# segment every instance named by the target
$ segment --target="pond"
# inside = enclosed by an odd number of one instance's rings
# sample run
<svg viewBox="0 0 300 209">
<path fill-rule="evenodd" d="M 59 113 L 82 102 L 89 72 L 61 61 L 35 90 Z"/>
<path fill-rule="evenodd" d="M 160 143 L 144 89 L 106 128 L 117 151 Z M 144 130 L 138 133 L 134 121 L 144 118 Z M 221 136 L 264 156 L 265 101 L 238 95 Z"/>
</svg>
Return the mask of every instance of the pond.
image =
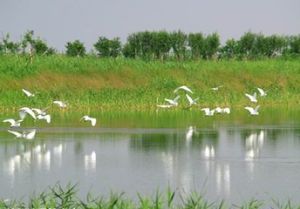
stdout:
<svg viewBox="0 0 300 209">
<path fill-rule="evenodd" d="M 79 194 L 83 197 L 89 192 L 105 195 L 111 192 L 125 192 L 128 197 L 136 197 L 137 192 L 147 195 L 153 195 L 157 189 L 164 192 L 169 186 L 182 194 L 188 194 L 192 191 L 198 191 L 211 201 L 225 200 L 232 203 L 240 203 L 253 198 L 264 199 L 292 200 L 300 203 L 300 136 L 299 115 L 298 111 L 275 111 L 269 110 L 256 117 L 252 117 L 247 114 L 239 113 L 228 115 L 218 115 L 214 117 L 204 117 L 200 112 L 173 112 L 167 111 L 148 113 L 101 113 L 95 114 L 99 120 L 96 128 L 79 122 L 80 114 L 54 114 L 52 123 L 48 125 L 42 122 L 35 122 L 29 121 L 24 125 L 25 129 L 37 128 L 36 139 L 29 141 L 15 138 L 7 130 L 6 124 L 1 124 L 0 135 L 0 198 L 25 198 L 30 194 L 45 190 L 49 186 L 59 182 L 63 185 L 70 183 L 78 183 Z M 1 119 L 6 118 L 2 114 Z"/>
</svg>

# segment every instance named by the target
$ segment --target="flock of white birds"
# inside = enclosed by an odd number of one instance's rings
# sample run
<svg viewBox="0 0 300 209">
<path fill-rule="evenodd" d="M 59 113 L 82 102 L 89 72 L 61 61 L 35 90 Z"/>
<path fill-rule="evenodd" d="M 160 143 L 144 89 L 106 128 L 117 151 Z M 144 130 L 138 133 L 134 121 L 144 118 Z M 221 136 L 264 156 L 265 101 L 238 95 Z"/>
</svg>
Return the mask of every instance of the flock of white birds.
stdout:
<svg viewBox="0 0 300 209">
<path fill-rule="evenodd" d="M 19 109 L 19 119 L 15 119 L 11 118 L 3 120 L 4 123 L 9 123 L 11 128 L 16 128 L 20 127 L 22 122 L 24 121 L 27 116 L 29 116 L 34 120 L 44 120 L 48 123 L 51 123 L 51 115 L 46 112 L 49 107 L 43 109 L 35 108 L 23 107 Z M 9 133 L 14 134 L 16 138 L 20 138 L 30 140 L 35 139 L 36 129 L 26 131 L 20 132 L 13 130 L 8 130 Z M 92 126 L 96 126 L 97 119 L 89 116 L 88 115 L 84 115 L 80 120 L 86 121 L 90 122 Z M 65 102 L 56 100 L 52 103 L 62 109 L 67 108 L 67 104 Z M 28 97 L 35 97 L 35 94 L 34 94 L 29 91 L 25 89 L 22 89 L 23 93 Z"/>
<path fill-rule="evenodd" d="M 49 107 L 43 109 L 35 108 L 23 107 L 19 109 L 19 119 L 16 120 L 11 118 L 2 121 L 6 123 L 10 123 L 10 128 L 20 127 L 25 118 L 29 116 L 35 120 L 45 120 L 47 123 L 51 123 L 51 115 L 46 112 Z M 164 98 L 166 104 L 157 104 L 157 107 L 162 108 L 170 108 L 177 107 L 179 103 L 178 102 L 180 98 L 179 92 L 184 92 L 190 108 L 194 105 L 197 105 L 198 98 L 193 99 L 191 95 L 194 92 L 188 87 L 184 85 L 175 89 L 173 93 L 177 96 L 173 99 Z M 222 107 L 224 108 L 218 107 L 211 109 L 207 107 L 201 109 L 206 116 L 212 116 L 216 113 L 223 114 L 230 114 L 231 111 L 229 107 Z M 13 130 L 8 130 L 9 133 L 13 134 L 17 138 L 21 138 L 25 139 L 30 140 L 34 139 L 36 133 L 36 129 L 32 129 L 34 130 L 20 132 Z M 85 114 L 80 120 L 86 121 L 90 122 L 92 126 L 96 126 L 97 119 L 89 116 Z M 255 108 L 248 106 L 245 107 L 246 111 L 247 109 L 251 115 L 259 115 L 258 111 L 260 106 L 258 104 Z M 67 104 L 65 102 L 56 100 L 52 103 L 62 109 L 67 108 Z M 251 102 L 256 103 L 258 102 L 257 97 L 256 91 L 253 95 L 245 93 L 245 96 L 248 97 Z M 28 97 L 34 97 L 36 95 L 27 90 L 22 89 L 23 93 Z M 260 88 L 257 88 L 260 96 L 263 97 L 267 95 L 266 91 Z M 223 85 L 211 88 L 214 91 L 218 91 Z"/>
<path fill-rule="evenodd" d="M 166 103 L 167 104 L 157 104 L 157 107 L 162 108 L 172 108 L 177 107 L 179 103 L 178 102 L 181 96 L 177 94 L 181 91 L 184 92 L 189 104 L 189 108 L 190 107 L 194 105 L 197 105 L 198 98 L 193 99 L 189 94 L 193 94 L 193 91 L 188 87 L 184 85 L 175 89 L 174 92 L 177 96 L 173 99 L 164 98 L 166 99 L 164 99 Z M 230 114 L 231 111 L 229 107 L 222 107 L 224 108 L 218 107 L 212 109 L 208 107 L 201 108 L 201 110 L 205 112 L 203 113 L 207 116 L 212 116 L 216 113 L 223 114 Z M 248 110 L 251 115 L 259 115 L 258 109 L 259 111 L 260 106 L 258 105 L 254 108 L 250 106 L 246 106 L 245 109 Z M 258 102 L 257 98 L 257 94 L 255 91 L 253 95 L 246 93 L 245 94 L 246 98 L 247 96 L 251 102 L 256 103 Z M 259 92 L 259 96 L 264 97 L 267 95 L 266 91 L 265 91 L 261 88 L 257 88 L 258 92 Z M 211 88 L 212 91 L 218 91 L 224 85 L 222 85 L 215 87 Z"/>
</svg>

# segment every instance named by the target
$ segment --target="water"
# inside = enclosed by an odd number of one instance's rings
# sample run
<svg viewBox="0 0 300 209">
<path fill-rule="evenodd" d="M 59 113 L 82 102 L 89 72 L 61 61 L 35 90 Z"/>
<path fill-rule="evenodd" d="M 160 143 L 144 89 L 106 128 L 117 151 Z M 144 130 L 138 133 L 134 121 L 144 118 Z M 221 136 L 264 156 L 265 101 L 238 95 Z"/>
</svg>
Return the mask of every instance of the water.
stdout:
<svg viewBox="0 0 300 209">
<path fill-rule="evenodd" d="M 32 141 L 16 139 L 7 132 L 7 128 L 3 126 L 0 131 L 0 198 L 25 198 L 29 194 L 45 190 L 49 186 L 59 182 L 63 185 L 70 183 L 78 183 L 79 194 L 82 198 L 89 192 L 106 195 L 111 191 L 120 192 L 126 192 L 126 196 L 135 197 L 137 192 L 148 195 L 153 195 L 157 189 L 164 191 L 169 186 L 185 195 L 192 191 L 199 191 L 209 200 L 216 201 L 224 199 L 228 202 L 237 204 L 253 198 L 267 200 L 274 198 L 285 201 L 289 199 L 295 202 L 300 202 L 300 127 L 297 122 L 295 114 L 281 115 L 273 114 L 271 118 L 263 116 L 258 117 L 242 116 L 218 116 L 214 118 L 205 118 L 193 113 L 164 113 L 160 115 L 155 114 L 113 115 L 99 115 L 102 120 L 96 128 L 91 128 L 87 125 L 79 124 L 77 120 L 66 117 L 56 119 L 50 126 L 40 123 L 33 124 L 37 129 L 36 139 Z"/>
</svg>

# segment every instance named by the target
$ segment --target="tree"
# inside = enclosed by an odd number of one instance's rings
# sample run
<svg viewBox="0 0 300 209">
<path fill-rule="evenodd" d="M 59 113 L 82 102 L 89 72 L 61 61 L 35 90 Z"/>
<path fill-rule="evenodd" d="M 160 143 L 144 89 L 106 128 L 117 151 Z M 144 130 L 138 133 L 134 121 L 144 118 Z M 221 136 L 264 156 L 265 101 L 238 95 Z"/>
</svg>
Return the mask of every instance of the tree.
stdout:
<svg viewBox="0 0 300 209">
<path fill-rule="evenodd" d="M 86 52 L 86 50 L 84 44 L 78 40 L 76 40 L 72 42 L 67 42 L 66 47 L 66 54 L 69 56 L 84 56 Z"/>
<path fill-rule="evenodd" d="M 233 39 L 230 39 L 226 41 L 225 46 L 224 46 L 220 49 L 221 57 L 221 58 L 232 59 L 236 57 L 239 57 L 238 50 L 238 45 L 237 41 Z"/>
<path fill-rule="evenodd" d="M 21 44 L 17 42 L 16 43 L 10 40 L 10 35 L 8 33 L 3 37 L 2 42 L 2 49 L 6 54 L 8 53 L 17 54 L 20 50 L 20 46 Z"/>
<path fill-rule="evenodd" d="M 99 56 L 106 57 L 116 57 L 120 55 L 121 51 L 121 43 L 119 39 L 120 38 L 115 38 L 111 40 L 110 40 L 105 37 L 99 37 L 98 41 L 94 44 L 94 46 L 96 50 L 97 51 Z"/>
<path fill-rule="evenodd" d="M 209 59 L 213 58 L 213 57 L 218 51 L 220 45 L 220 41 L 219 36 L 217 33 L 212 33 L 214 34 L 208 35 L 205 39 L 205 46 L 204 57 L 205 59 Z"/>
<path fill-rule="evenodd" d="M 161 31 L 157 32 L 152 32 L 152 49 L 154 53 L 156 58 L 159 59 L 165 59 L 167 56 L 171 48 L 171 42 L 169 34 L 165 31 Z"/>
<path fill-rule="evenodd" d="M 255 39 L 256 35 L 254 33 L 248 32 L 242 36 L 238 42 L 240 53 L 243 57 L 249 58 L 252 54 L 253 52 Z"/>
<path fill-rule="evenodd" d="M 289 53 L 294 54 L 294 55 L 297 54 L 299 55 L 300 53 L 300 35 L 296 36 L 291 36 L 289 39 Z"/>
<path fill-rule="evenodd" d="M 192 57 L 195 59 L 199 59 L 204 52 L 205 46 L 204 38 L 202 33 L 190 33 L 188 37 L 188 44 L 191 49 Z"/>
<path fill-rule="evenodd" d="M 170 40 L 171 46 L 176 57 L 179 61 L 179 59 L 183 59 L 185 57 L 187 42 L 187 35 L 180 31 L 175 31 L 170 34 Z"/>
</svg>

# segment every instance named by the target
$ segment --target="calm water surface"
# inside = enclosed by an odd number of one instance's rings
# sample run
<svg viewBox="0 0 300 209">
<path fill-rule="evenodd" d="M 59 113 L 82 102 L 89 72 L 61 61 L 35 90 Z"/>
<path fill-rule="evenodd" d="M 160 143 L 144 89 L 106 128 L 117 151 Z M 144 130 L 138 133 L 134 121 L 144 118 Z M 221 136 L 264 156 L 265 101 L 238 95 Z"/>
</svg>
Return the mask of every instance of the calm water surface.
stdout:
<svg viewBox="0 0 300 209">
<path fill-rule="evenodd" d="M 225 200 L 232 203 L 240 203 L 251 198 L 264 199 L 275 198 L 281 200 L 292 199 L 295 203 L 300 202 L 300 127 L 295 114 L 287 115 L 273 114 L 269 117 L 263 116 L 254 118 L 247 115 L 242 117 L 234 116 L 219 116 L 212 118 L 205 118 L 191 113 L 175 114 L 163 113 L 160 117 L 156 114 L 152 115 L 119 116 L 99 115 L 103 119 L 96 128 L 91 128 L 87 125 L 79 125 L 77 119 L 55 117 L 50 127 L 42 123 L 28 123 L 26 127 L 37 127 L 36 139 L 32 141 L 26 141 L 14 138 L 11 134 L 7 133 L 7 127 L 1 123 L 0 134 L 0 198 L 25 198 L 29 194 L 44 190 L 49 186 L 59 182 L 64 185 L 69 182 L 78 183 L 79 193 L 83 197 L 90 191 L 96 194 L 109 194 L 110 191 L 125 192 L 127 196 L 134 197 L 137 192 L 145 194 L 154 194 L 157 189 L 164 191 L 168 185 L 184 194 L 195 190 L 201 192 L 210 200 Z M 70 119 L 70 123 L 65 122 Z"/>
</svg>

